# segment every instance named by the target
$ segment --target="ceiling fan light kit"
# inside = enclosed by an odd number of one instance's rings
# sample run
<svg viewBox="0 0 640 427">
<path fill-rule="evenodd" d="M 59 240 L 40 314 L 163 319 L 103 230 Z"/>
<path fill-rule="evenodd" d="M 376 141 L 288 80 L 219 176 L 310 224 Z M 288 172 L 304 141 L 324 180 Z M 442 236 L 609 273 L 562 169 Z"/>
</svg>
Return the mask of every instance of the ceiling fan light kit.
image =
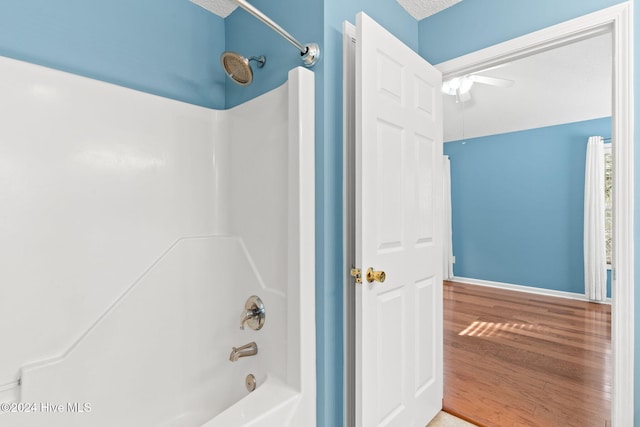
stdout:
<svg viewBox="0 0 640 427">
<path fill-rule="evenodd" d="M 442 89 L 443 93 L 450 95 L 454 95 L 469 92 L 474 82 L 466 76 L 461 77 L 456 77 L 449 80 L 443 82 Z"/>
<path fill-rule="evenodd" d="M 459 77 L 455 77 L 442 83 L 442 92 L 448 95 L 456 96 L 456 103 L 469 101 L 471 97 L 470 91 L 474 83 L 479 83 L 499 87 L 512 87 L 515 81 L 506 79 L 486 76 L 482 76 L 474 74 L 471 74 Z"/>
<path fill-rule="evenodd" d="M 448 95 L 456 96 L 456 102 L 465 102 L 471 99 L 470 92 L 471 88 L 475 82 L 466 76 L 452 78 L 444 82 L 442 86 L 442 92 Z"/>
</svg>

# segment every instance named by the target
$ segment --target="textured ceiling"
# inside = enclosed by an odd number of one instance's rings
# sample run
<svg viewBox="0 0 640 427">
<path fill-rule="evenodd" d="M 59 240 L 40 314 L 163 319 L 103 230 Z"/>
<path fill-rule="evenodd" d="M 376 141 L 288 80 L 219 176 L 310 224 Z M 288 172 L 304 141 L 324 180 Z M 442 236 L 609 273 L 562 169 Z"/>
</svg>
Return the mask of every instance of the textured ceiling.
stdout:
<svg viewBox="0 0 640 427">
<path fill-rule="evenodd" d="M 411 15 L 416 19 L 420 20 L 437 13 L 461 1 L 462 0 L 397 0 L 398 3 Z"/>
<path fill-rule="evenodd" d="M 416 19 L 420 20 L 432 15 L 457 3 L 462 0 L 397 0 L 398 3 L 410 14 Z M 227 17 L 230 13 L 234 11 L 237 6 L 229 0 L 189 0 L 194 3 L 210 11 L 223 18 Z"/>
<path fill-rule="evenodd" d="M 230 14 L 234 11 L 237 6 L 229 0 L 190 0 L 194 3 L 206 9 L 223 18 L 227 17 Z"/>
</svg>

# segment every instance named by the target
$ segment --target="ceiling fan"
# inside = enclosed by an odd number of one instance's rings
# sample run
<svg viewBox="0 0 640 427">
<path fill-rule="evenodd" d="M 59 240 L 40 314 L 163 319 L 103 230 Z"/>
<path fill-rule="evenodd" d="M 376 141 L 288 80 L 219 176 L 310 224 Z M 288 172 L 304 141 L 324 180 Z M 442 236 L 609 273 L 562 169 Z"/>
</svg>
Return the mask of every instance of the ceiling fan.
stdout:
<svg viewBox="0 0 640 427">
<path fill-rule="evenodd" d="M 503 87 L 509 87 L 513 86 L 515 82 L 512 80 L 501 78 L 487 76 L 483 76 L 475 74 L 470 74 L 453 78 L 443 82 L 442 88 L 442 92 L 448 95 L 456 96 L 456 103 L 463 103 L 469 101 L 471 98 L 470 90 L 474 83 L 478 83 L 492 86 Z"/>
</svg>

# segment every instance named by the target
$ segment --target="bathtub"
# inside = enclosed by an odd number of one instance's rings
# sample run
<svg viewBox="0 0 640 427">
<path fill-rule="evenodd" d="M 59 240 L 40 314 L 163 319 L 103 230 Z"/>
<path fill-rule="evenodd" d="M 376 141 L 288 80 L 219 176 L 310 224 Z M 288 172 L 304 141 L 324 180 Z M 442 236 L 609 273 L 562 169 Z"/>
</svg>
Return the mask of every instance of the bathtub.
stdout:
<svg viewBox="0 0 640 427">
<path fill-rule="evenodd" d="M 234 425 L 241 426 L 268 426 L 272 427 L 300 425 L 291 423 L 301 399 L 301 394 L 295 390 L 290 385 L 275 377 L 267 376 L 263 384 L 257 387 L 255 391 L 215 417 L 210 421 L 203 425 L 203 427 L 225 427 Z"/>
<path fill-rule="evenodd" d="M 139 133 L 156 120 L 152 106 L 162 104 L 163 111 L 178 108 L 181 128 L 189 129 L 190 116 L 214 134 L 213 149 L 215 186 L 194 196 L 212 199 L 203 202 L 212 218 L 202 222 L 202 232 L 182 234 L 165 246 L 151 262 L 140 268 L 141 275 L 112 298 L 112 302 L 87 325 L 78 325 L 78 332 L 63 351 L 25 361 L 19 371 L 19 380 L 1 389 L 0 401 L 35 405 L 30 413 L 0 412 L 0 425 L 64 427 L 83 426 L 156 427 L 315 426 L 315 372 L 314 135 L 314 73 L 300 67 L 290 71 L 285 85 L 228 111 L 210 111 L 103 83 L 38 67 L 39 77 L 66 92 L 80 98 L 88 91 L 87 105 L 108 96 L 115 116 L 126 105 L 146 115 Z M 240 329 L 240 315 L 249 296 L 258 295 L 265 303 L 266 321 L 262 330 Z M 231 349 L 253 341 L 258 344 L 258 354 L 230 362 Z M 257 388 L 248 392 L 244 381 L 248 374 L 255 375 Z M 52 106 L 59 112 L 87 109 L 82 105 Z M 26 71 L 20 68 L 15 77 L 28 76 L 29 64 Z M 103 285 L 95 289 L 107 296 L 109 288 Z M 94 262 L 77 253 L 77 262 Z M 72 294 L 92 283 L 79 283 Z M 128 251 L 127 244 L 113 250 Z M 86 403 L 89 410 L 79 411 Z M 96 270 L 96 277 L 106 273 Z M 117 196 L 120 188 L 110 192 Z M 129 258 L 137 260 L 134 251 Z"/>
<path fill-rule="evenodd" d="M 158 427 L 179 427 L 199 425 L 203 427 L 219 427 L 240 426 L 244 427 L 259 426 L 291 426 L 300 424 L 293 424 L 292 420 L 302 399 L 301 393 L 297 391 L 281 380 L 272 376 L 267 376 L 262 383 L 255 390 L 227 408 L 222 410 L 218 408 L 218 412 L 214 410 L 215 415 L 211 418 L 211 411 L 190 412 L 182 414 L 173 419 L 159 425 Z M 203 424 L 203 420 L 208 420 Z"/>
</svg>

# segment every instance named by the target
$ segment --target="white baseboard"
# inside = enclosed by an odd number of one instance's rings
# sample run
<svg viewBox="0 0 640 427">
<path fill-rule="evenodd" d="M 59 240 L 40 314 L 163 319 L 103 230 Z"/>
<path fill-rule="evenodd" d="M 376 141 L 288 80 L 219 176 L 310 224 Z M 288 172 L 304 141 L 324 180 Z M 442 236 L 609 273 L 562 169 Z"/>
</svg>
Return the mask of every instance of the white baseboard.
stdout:
<svg viewBox="0 0 640 427">
<path fill-rule="evenodd" d="M 589 302 L 595 302 L 590 300 L 583 294 L 553 290 L 542 288 L 521 285 L 490 281 L 478 279 L 455 276 L 450 280 L 462 283 L 489 287 L 541 295 L 564 298 Z M 611 298 L 607 298 L 606 301 L 600 303 L 611 304 Z"/>
</svg>

